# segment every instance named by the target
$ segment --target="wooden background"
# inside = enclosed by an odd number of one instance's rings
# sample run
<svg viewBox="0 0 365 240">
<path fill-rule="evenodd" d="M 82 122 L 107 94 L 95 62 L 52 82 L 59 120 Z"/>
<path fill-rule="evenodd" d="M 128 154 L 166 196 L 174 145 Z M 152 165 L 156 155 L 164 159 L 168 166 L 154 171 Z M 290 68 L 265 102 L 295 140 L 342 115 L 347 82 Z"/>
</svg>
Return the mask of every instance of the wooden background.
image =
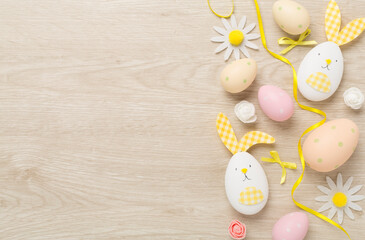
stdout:
<svg viewBox="0 0 365 240">
<path fill-rule="evenodd" d="M 225 64 L 222 54 L 213 54 L 218 45 L 209 41 L 216 34 L 211 27 L 223 25 L 209 10 L 205 0 L 172 1 L 99 0 L 64 1 L 39 0 L 35 1 L 1 0 L 0 9 L 0 239 L 12 240 L 73 239 L 229 239 L 227 228 L 232 219 L 238 219 L 246 223 L 248 230 L 247 240 L 271 239 L 272 226 L 280 216 L 297 209 L 291 200 L 290 191 L 301 170 L 289 170 L 286 184 L 280 185 L 281 168 L 277 165 L 262 163 L 270 183 L 271 198 L 264 210 L 255 216 L 246 217 L 234 211 L 225 197 L 224 182 L 225 169 L 231 155 L 218 138 L 215 127 L 215 117 L 220 110 L 229 117 L 238 137 L 250 130 L 263 130 L 273 135 L 278 140 L 274 146 L 256 146 L 249 152 L 257 158 L 268 157 L 270 150 L 277 150 L 283 160 L 299 162 L 296 144 L 302 131 L 322 118 L 296 107 L 294 116 L 288 122 L 276 123 L 268 119 L 259 108 L 256 95 L 259 87 L 265 84 L 274 84 L 292 93 L 291 71 L 289 67 L 273 58 L 263 48 L 259 39 L 254 42 L 260 46 L 260 51 L 249 50 L 258 63 L 259 72 L 255 82 L 247 91 L 236 95 L 225 93 L 217 79 Z M 361 36 L 351 44 L 342 48 L 346 63 L 343 81 L 335 95 L 322 103 L 311 103 L 300 97 L 300 101 L 325 110 L 329 120 L 346 117 L 355 121 L 361 130 L 360 147 L 365 143 L 365 124 L 362 110 L 354 111 L 344 105 L 342 94 L 348 87 L 356 86 L 365 91 L 363 58 L 365 54 L 365 37 Z M 341 171 L 345 179 L 354 175 L 354 184 L 365 184 L 364 148 L 359 147 L 348 163 L 332 173 L 321 174 L 308 169 L 296 195 L 298 201 L 317 210 L 322 205 L 313 199 L 321 194 L 315 187 L 319 184 L 325 184 L 325 176 L 335 177 Z M 326 41 L 324 31 L 324 14 L 328 0 L 297 0 L 310 10 L 312 38 L 321 42 Z M 260 0 L 269 47 L 278 53 L 282 48 L 275 43 L 277 39 L 285 35 L 273 21 L 271 9 L 274 0 Z M 347 239 L 340 230 L 310 215 L 310 229 L 306 239 Z M 244 126 L 234 115 L 233 105 L 244 99 L 256 104 L 258 123 Z M 338 0 L 344 23 L 365 15 L 365 2 L 361 0 Z M 365 235 L 365 218 L 363 213 L 355 212 L 355 222 L 346 217 L 343 224 L 354 240 L 363 239 Z M 247 14 L 249 23 L 257 21 L 253 1 L 235 1 L 237 18 Z M 297 68 L 310 47 L 298 47 L 286 55 Z M 229 12 L 230 1 L 211 1 L 216 10 Z M 365 201 L 359 204 L 365 207 Z"/>
</svg>

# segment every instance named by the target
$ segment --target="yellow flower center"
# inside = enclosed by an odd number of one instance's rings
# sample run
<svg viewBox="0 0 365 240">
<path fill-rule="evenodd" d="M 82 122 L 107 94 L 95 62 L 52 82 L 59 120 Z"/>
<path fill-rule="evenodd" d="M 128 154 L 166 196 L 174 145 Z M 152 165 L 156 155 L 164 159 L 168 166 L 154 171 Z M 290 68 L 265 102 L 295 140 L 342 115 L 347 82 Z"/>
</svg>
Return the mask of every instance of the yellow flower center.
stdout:
<svg viewBox="0 0 365 240">
<path fill-rule="evenodd" d="M 334 204 L 336 207 L 340 207 L 340 208 L 345 206 L 347 202 L 347 198 L 345 194 L 341 192 L 337 192 L 333 197 L 332 200 Z"/>
<path fill-rule="evenodd" d="M 232 45 L 237 46 L 241 44 L 244 39 L 244 34 L 239 30 L 234 30 L 229 33 L 229 41 Z"/>
</svg>

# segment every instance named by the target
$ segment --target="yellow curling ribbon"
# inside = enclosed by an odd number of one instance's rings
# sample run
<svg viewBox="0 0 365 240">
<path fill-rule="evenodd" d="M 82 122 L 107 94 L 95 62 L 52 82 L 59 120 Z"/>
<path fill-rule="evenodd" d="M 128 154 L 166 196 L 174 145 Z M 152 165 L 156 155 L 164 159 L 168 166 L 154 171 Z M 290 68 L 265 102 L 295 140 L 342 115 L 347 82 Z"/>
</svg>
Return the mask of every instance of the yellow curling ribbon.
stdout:
<svg viewBox="0 0 365 240">
<path fill-rule="evenodd" d="M 274 158 L 265 158 L 263 157 L 262 156 L 261 161 L 273 163 L 279 163 L 282 168 L 282 175 L 280 184 L 282 184 L 285 182 L 286 178 L 286 169 L 284 168 L 293 169 L 297 169 L 297 167 L 296 163 L 288 162 L 282 162 L 280 159 L 279 155 L 277 151 L 270 151 L 270 155 Z"/>
<path fill-rule="evenodd" d="M 291 191 L 292 199 L 296 206 L 335 226 L 343 231 L 347 235 L 349 239 L 351 239 L 349 235 L 344 228 L 337 223 L 325 216 L 312 209 L 305 206 L 294 199 L 294 193 L 295 191 L 302 181 L 305 169 L 305 162 L 301 146 L 301 141 L 303 136 L 313 130 L 324 124 L 326 120 L 326 116 L 325 112 L 321 111 L 321 110 L 300 104 L 297 98 L 297 89 L 298 85 L 297 80 L 297 75 L 295 69 L 288 59 L 275 53 L 271 51 L 267 48 L 262 19 L 260 11 L 257 0 L 254 0 L 255 5 L 257 14 L 262 43 L 264 47 L 272 56 L 285 63 L 292 67 L 293 75 L 293 93 L 295 100 L 299 106 L 303 109 L 311 112 L 316 113 L 324 117 L 321 121 L 311 126 L 304 131 L 299 139 L 298 144 L 298 151 L 300 158 L 303 170 L 300 176 L 295 183 Z"/>
<path fill-rule="evenodd" d="M 211 0 L 207 0 L 208 5 L 210 10 L 217 16 L 223 18 L 228 18 L 233 14 L 234 8 L 234 0 L 232 0 L 232 7 L 231 12 L 227 15 L 226 16 L 222 15 L 219 14 L 214 11 L 211 6 L 210 1 Z"/>
<path fill-rule="evenodd" d="M 302 33 L 297 41 L 287 37 L 283 37 L 279 39 L 278 40 L 278 44 L 281 45 L 290 45 L 285 49 L 280 52 L 280 54 L 284 55 L 285 54 L 292 50 L 295 47 L 299 45 L 316 45 L 317 43 L 317 42 L 312 40 L 310 41 L 303 41 L 310 35 L 311 31 L 312 30 L 308 29 L 306 31 Z"/>
</svg>

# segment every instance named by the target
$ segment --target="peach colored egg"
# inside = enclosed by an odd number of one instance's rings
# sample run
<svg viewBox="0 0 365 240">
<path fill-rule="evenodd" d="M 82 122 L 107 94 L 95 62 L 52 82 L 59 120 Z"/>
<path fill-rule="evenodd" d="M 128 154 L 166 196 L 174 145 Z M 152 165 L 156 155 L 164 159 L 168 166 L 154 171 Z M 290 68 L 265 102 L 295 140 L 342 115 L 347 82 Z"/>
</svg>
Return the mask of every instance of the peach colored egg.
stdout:
<svg viewBox="0 0 365 240">
<path fill-rule="evenodd" d="M 260 88 L 258 94 L 259 105 L 265 114 L 271 119 L 275 121 L 280 121 L 278 122 L 284 121 L 288 119 L 293 115 L 294 109 L 294 104 L 292 99 L 285 91 L 280 88 L 276 86 L 269 85 L 265 85 Z"/>
<path fill-rule="evenodd" d="M 274 3 L 273 8 L 273 15 L 276 22 L 280 27 L 284 31 L 290 34 L 294 35 L 298 35 L 306 31 L 310 24 L 310 17 L 308 11 L 300 4 L 294 1 L 290 0 L 279 0 Z"/>
<path fill-rule="evenodd" d="M 307 233 L 309 225 L 307 215 L 301 212 L 293 212 L 286 215 L 285 215 L 278 220 L 274 226 L 272 232 L 272 239 L 275 240 L 303 240 L 305 237 Z"/>
<path fill-rule="evenodd" d="M 221 83 L 223 87 L 227 92 L 234 93 L 238 93 L 243 91 L 249 87 L 254 80 L 256 76 L 257 70 L 257 65 L 255 60 L 247 58 L 241 59 L 234 61 L 226 66 L 221 73 L 220 77 Z"/>
<path fill-rule="evenodd" d="M 320 172 L 329 172 L 339 167 L 349 159 L 355 150 L 359 139 L 359 130 L 356 124 L 352 121 L 348 119 L 336 119 L 326 123 L 314 130 L 305 140 L 303 146 L 303 152 L 304 158 L 308 165 L 313 169 Z"/>
</svg>

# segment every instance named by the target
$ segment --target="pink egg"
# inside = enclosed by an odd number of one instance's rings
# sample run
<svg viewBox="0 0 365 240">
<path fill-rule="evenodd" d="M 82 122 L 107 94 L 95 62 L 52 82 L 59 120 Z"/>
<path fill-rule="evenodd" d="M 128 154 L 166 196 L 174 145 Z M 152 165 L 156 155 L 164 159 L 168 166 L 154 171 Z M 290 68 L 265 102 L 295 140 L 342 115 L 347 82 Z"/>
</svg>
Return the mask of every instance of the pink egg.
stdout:
<svg viewBox="0 0 365 240">
<path fill-rule="evenodd" d="M 294 111 L 294 104 L 292 99 L 285 91 L 278 87 L 270 85 L 265 85 L 260 88 L 258 94 L 258 98 L 260 106 L 264 113 L 271 119 L 275 121 L 281 122 L 287 120 L 293 115 Z"/>
<path fill-rule="evenodd" d="M 272 233 L 272 240 L 303 240 L 305 237 L 307 233 L 309 224 L 307 215 L 301 212 L 292 212 L 280 218 L 276 223 L 273 228 Z"/>
</svg>

